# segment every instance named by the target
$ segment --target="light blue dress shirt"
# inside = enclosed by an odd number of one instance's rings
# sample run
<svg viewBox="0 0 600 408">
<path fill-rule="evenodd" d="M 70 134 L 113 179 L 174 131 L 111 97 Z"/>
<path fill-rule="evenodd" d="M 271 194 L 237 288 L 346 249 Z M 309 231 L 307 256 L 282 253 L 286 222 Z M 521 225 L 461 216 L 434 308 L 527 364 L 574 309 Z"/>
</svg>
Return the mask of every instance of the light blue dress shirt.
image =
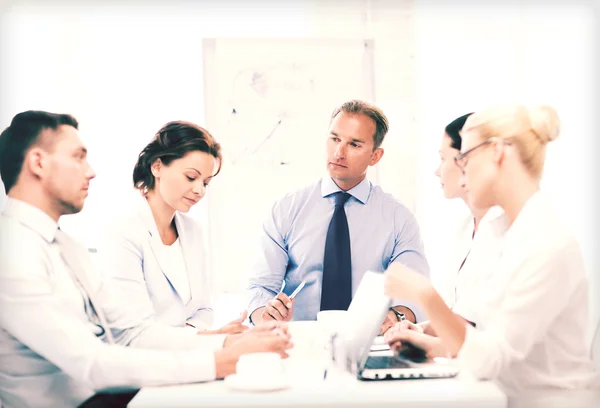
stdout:
<svg viewBox="0 0 600 408">
<path fill-rule="evenodd" d="M 281 289 L 285 280 L 284 292 L 288 295 L 304 280 L 309 281 L 295 298 L 293 320 L 314 320 L 320 308 L 323 263 L 326 235 L 334 210 L 334 199 L 333 194 L 341 190 L 329 176 L 301 190 L 289 194 L 274 204 L 270 217 L 263 223 L 263 233 L 261 237 L 262 252 L 249 283 L 249 312 L 266 305 Z M 379 186 L 374 186 L 366 179 L 347 192 L 352 196 L 345 204 L 351 242 L 352 288 L 353 295 L 366 271 L 384 271 L 391 262 L 400 262 L 429 277 L 429 267 L 425 257 L 418 225 L 413 214 L 390 194 L 384 193 Z M 393 303 L 411 308 L 420 322 L 424 317 L 414 304 L 396 298 Z"/>
</svg>

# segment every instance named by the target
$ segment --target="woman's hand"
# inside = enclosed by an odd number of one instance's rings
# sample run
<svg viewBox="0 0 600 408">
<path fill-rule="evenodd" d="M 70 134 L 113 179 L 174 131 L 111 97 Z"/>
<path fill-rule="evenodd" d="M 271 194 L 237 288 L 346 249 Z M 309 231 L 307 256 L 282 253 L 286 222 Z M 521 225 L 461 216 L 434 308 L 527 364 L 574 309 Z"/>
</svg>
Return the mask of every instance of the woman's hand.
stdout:
<svg viewBox="0 0 600 408">
<path fill-rule="evenodd" d="M 392 350 L 397 351 L 402 347 L 403 342 L 411 344 L 424 350 L 428 358 L 441 357 L 448 357 L 448 354 L 446 350 L 443 346 L 440 339 L 436 337 L 424 334 L 421 327 L 412 323 L 407 321 L 403 321 L 396 324 L 394 327 L 387 331 L 384 337 Z"/>
<path fill-rule="evenodd" d="M 217 378 L 222 378 L 235 372 L 235 367 L 240 355 L 261 352 L 273 352 L 279 354 L 283 359 L 288 357 L 287 351 L 293 347 L 286 323 L 273 321 L 261 324 L 241 334 L 229 335 L 226 339 L 223 348 L 215 352 L 216 372 Z"/>
<path fill-rule="evenodd" d="M 248 313 L 244 310 L 238 318 L 234 320 L 220 328 L 215 330 L 201 330 L 196 333 L 199 335 L 206 335 L 221 334 L 234 335 L 242 333 L 248 330 L 250 328 L 243 323 L 247 317 Z M 186 323 L 186 326 L 192 326 Z"/>
<path fill-rule="evenodd" d="M 245 309 L 240 316 L 236 319 L 228 323 L 222 327 L 217 330 L 216 329 L 216 333 L 221 334 L 236 334 L 241 333 L 248 330 L 248 326 L 247 326 L 242 323 L 246 320 L 248 313 Z"/>
<path fill-rule="evenodd" d="M 407 320 L 402 320 L 404 321 L 398 322 L 387 332 L 391 332 L 407 330 L 414 330 L 421 333 L 424 333 L 422 326 L 411 322 Z"/>
</svg>

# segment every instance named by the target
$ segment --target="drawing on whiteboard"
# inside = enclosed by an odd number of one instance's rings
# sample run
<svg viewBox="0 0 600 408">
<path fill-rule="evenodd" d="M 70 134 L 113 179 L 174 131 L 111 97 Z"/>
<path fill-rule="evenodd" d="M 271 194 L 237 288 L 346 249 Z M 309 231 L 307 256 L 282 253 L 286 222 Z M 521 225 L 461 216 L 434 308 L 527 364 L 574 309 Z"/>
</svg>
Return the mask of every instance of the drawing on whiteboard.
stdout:
<svg viewBox="0 0 600 408">
<path fill-rule="evenodd" d="M 314 91 L 315 79 L 306 67 L 298 63 L 284 63 L 260 69 L 253 68 L 244 69 L 237 73 L 229 90 L 227 111 L 232 112 L 225 130 L 225 136 L 234 143 L 235 150 L 232 154 L 232 164 L 260 161 L 269 161 L 281 165 L 289 164 L 294 161 L 293 152 L 286 148 L 286 136 L 294 133 L 292 118 L 302 117 L 311 101 L 316 96 Z"/>
</svg>

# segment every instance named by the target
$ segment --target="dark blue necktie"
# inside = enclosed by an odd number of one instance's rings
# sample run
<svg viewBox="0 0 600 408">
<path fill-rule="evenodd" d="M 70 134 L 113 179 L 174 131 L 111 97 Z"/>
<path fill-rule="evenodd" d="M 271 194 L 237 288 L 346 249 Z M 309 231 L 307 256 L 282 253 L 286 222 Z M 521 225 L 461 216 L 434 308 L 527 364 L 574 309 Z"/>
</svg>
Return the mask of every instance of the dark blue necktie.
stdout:
<svg viewBox="0 0 600 408">
<path fill-rule="evenodd" d="M 334 194 L 335 202 L 335 208 L 327 233 L 325 247 L 323 266 L 323 274 L 321 300 L 320 310 L 347 310 L 351 302 L 352 294 L 351 253 L 349 230 L 344 205 L 346 201 L 350 198 L 350 194 L 341 191 Z"/>
</svg>

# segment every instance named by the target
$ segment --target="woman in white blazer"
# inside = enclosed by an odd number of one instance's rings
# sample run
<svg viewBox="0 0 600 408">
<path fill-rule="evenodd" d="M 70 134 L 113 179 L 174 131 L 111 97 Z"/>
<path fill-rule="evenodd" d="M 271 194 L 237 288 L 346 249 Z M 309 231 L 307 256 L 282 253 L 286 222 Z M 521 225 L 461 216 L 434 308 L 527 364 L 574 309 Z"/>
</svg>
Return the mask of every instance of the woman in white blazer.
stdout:
<svg viewBox="0 0 600 408">
<path fill-rule="evenodd" d="M 210 182 L 219 172 L 221 164 L 220 146 L 208 131 L 192 123 L 177 121 L 164 125 L 140 154 L 133 173 L 133 185 L 141 193 L 131 211 L 116 219 L 107 227 L 103 243 L 99 251 L 106 275 L 118 295 L 127 297 L 130 305 L 129 310 L 124 310 L 122 318 L 126 320 L 138 320 L 152 314 L 161 322 L 173 326 L 188 326 L 206 333 L 239 333 L 247 328 L 242 324 L 246 314 L 216 331 L 209 331 L 213 320 L 211 279 L 207 266 L 203 234 L 199 223 L 185 214 L 203 198 Z"/>
<path fill-rule="evenodd" d="M 509 228 L 502 242 L 501 253 L 495 269 L 482 291 L 480 308 L 481 324 L 474 328 L 455 315 L 431 285 L 417 273 L 401 265 L 392 265 L 386 272 L 385 292 L 391 297 L 409 297 L 422 306 L 441 341 L 441 349 L 428 349 L 424 334 L 414 330 L 396 330 L 388 335 L 388 340 L 393 346 L 404 341 L 423 347 L 432 356 L 449 354 L 455 357 L 463 369 L 482 379 L 492 379 L 498 382 L 513 402 L 530 401 L 530 396 L 563 390 L 585 390 L 598 387 L 600 382 L 593 368 L 586 343 L 588 318 L 588 283 L 578 242 L 539 189 L 547 144 L 559 135 L 559 122 L 555 111 L 548 107 L 529 108 L 517 105 L 493 108 L 470 115 L 462 131 L 463 141 L 460 154 L 455 159 L 463 171 L 469 202 L 473 207 L 482 208 L 498 205 L 506 212 Z"/>
</svg>

